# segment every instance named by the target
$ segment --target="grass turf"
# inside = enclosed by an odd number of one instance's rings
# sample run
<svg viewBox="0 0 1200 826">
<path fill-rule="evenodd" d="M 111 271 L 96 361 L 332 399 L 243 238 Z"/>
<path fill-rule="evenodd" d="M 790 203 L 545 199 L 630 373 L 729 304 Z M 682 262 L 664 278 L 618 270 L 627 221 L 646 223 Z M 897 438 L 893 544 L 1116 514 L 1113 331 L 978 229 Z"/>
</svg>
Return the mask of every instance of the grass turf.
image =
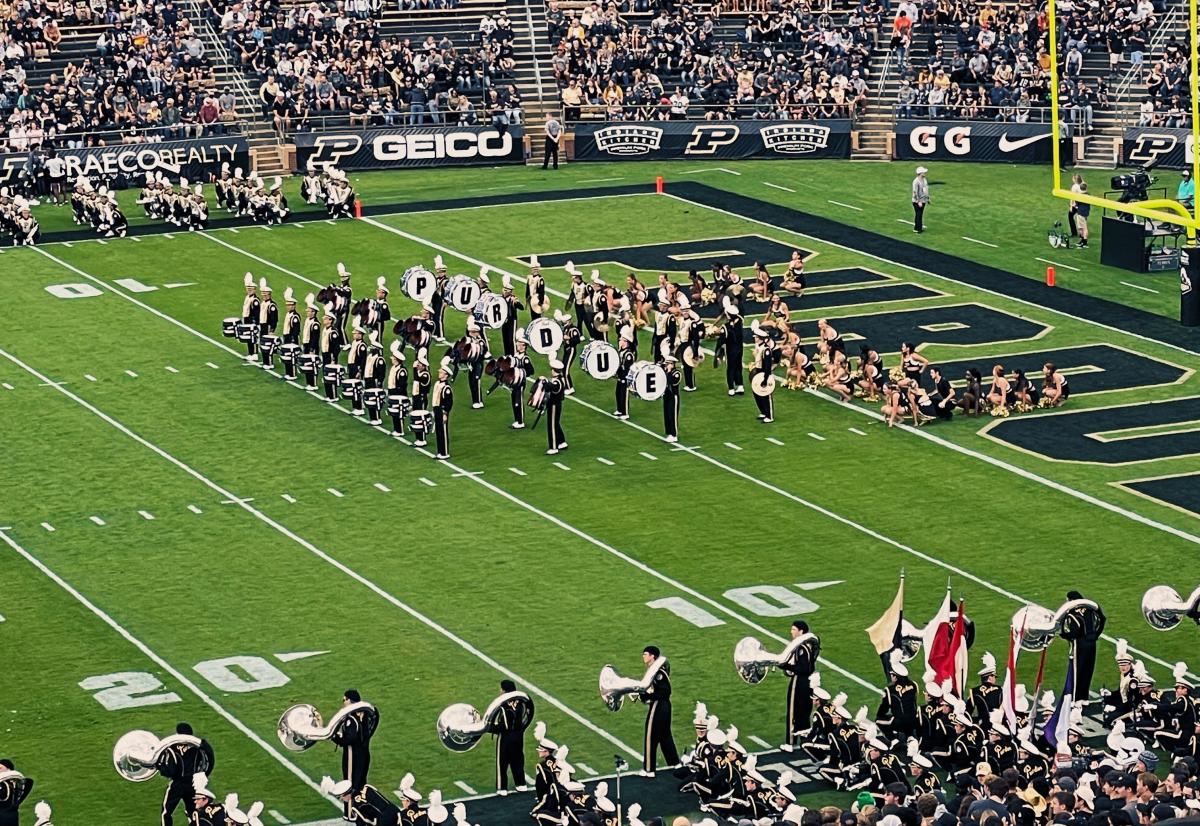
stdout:
<svg viewBox="0 0 1200 826">
<path fill-rule="evenodd" d="M 246 268 L 304 296 L 345 260 L 361 290 L 378 273 L 392 276 L 394 314 L 414 309 L 396 291 L 395 275 L 443 247 L 451 271 L 475 272 L 474 259 L 523 272 L 511 259 L 527 253 L 762 233 L 790 245 L 796 238 L 670 200 L 641 197 L 400 216 L 363 222 L 218 233 L 95 244 L 6 252 L 0 275 L 18 307 L 0 340 L 4 441 L 13 488 L 0 514 L 9 536 L 157 655 L 132 647 L 16 552 L 0 555 L 9 633 L 30 653 L 15 670 L 5 745 L 66 821 L 100 811 L 113 823 L 136 822 L 154 810 L 162 782 L 130 786 L 107 763 L 112 741 L 131 727 L 164 732 L 185 717 L 217 746 L 216 790 L 235 789 L 296 821 L 335 814 L 300 778 L 337 772 L 337 757 L 327 745 L 281 760 L 238 728 L 235 719 L 277 751 L 274 721 L 291 702 L 312 702 L 327 713 L 351 683 L 384 710 L 371 774 L 385 790 L 412 769 L 421 788 L 490 787 L 489 743 L 467 757 L 437 745 L 432 722 L 449 702 L 487 703 L 503 673 L 514 672 L 537 687 L 539 712 L 576 762 L 603 772 L 615 750 L 640 748 L 641 717 L 636 709 L 609 715 L 595 697 L 595 674 L 605 661 L 636 674 L 641 646 L 654 640 L 675 662 L 677 737 L 685 739 L 691 702 L 701 699 L 744 734 L 781 740 L 782 682 L 747 689 L 733 674 L 729 652 L 743 634 L 781 634 L 804 609 L 826 642 L 825 682 L 867 703 L 880 668 L 861 630 L 888 604 L 901 567 L 909 576 L 908 614 L 919 624 L 932 615 L 949 575 L 979 624 L 979 648 L 1000 652 L 1018 595 L 1056 608 L 1069 586 L 1101 600 L 1117 633 L 1166 662 L 1189 655 L 1187 630 L 1159 636 L 1142 621 L 1137 602 L 1150 581 L 1124 575 L 1131 562 L 1184 572 L 1195 557 L 1195 518 L 1118 489 L 1114 481 L 1200 469 L 1196 456 L 1120 468 L 1047 462 L 978 436 L 979 422 L 958 421 L 923 434 L 889 432 L 858 410 L 813 395 L 779 393 L 779 421 L 769 430 L 754 425 L 750 400 L 726 398 L 719 373 L 703 366 L 700 392 L 684 397 L 683 451 L 661 443 L 659 406 L 635 401 L 631 425 L 608 419 L 612 385 L 583 380 L 564 420 L 572 449 L 550 461 L 541 431 L 509 432 L 506 399 L 493 395 L 483 411 L 471 411 L 459 380 L 452 466 L 433 462 L 222 350 L 218 321 L 238 308 Z M 1193 370 L 1197 364 L 1177 352 L 816 244 L 812 270 L 867 266 L 949 296 L 842 309 L 847 314 L 977 302 L 1052 327 L 1037 340 L 924 350 L 936 361 L 1107 341 Z M 94 675 L 145 670 L 180 700 L 108 712 L 77 684 Z M 262 657 L 287 676 L 287 683 L 257 691 L 221 691 L 194 665 L 231 656 Z M 1174 527 L 1171 535 L 930 441 L 928 435 Z M 1078 408 L 1195 394 L 1195 378 L 1177 384 L 1079 397 Z M 157 290 L 66 300 L 46 292 L 53 283 L 111 284 L 132 277 Z M 683 599 L 713 616 L 702 629 L 649 602 Z M 1052 650 L 1049 684 L 1056 687 L 1065 652 Z M 60 769 L 64 752 L 85 757 L 69 774 Z M 288 663 L 276 655 L 300 651 L 329 652 Z M 564 289 L 564 273 L 551 271 L 550 287 Z"/>
</svg>

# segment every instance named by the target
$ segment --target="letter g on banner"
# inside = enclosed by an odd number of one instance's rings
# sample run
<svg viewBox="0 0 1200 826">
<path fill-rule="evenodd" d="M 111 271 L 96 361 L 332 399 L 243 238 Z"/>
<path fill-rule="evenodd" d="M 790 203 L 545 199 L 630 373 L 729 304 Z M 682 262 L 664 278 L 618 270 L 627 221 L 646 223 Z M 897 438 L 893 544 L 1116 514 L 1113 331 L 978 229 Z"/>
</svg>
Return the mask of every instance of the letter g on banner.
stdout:
<svg viewBox="0 0 1200 826">
<path fill-rule="evenodd" d="M 361 148 L 362 138 L 356 135 L 325 135 L 317 138 L 313 145 L 314 151 L 310 158 L 316 166 L 337 165 L 343 157 L 354 154 Z"/>
<path fill-rule="evenodd" d="M 718 124 L 698 124 L 694 129 L 691 137 L 685 149 L 685 155 L 713 155 L 722 147 L 732 144 L 740 137 L 741 131 L 740 127 L 727 123 Z"/>
</svg>

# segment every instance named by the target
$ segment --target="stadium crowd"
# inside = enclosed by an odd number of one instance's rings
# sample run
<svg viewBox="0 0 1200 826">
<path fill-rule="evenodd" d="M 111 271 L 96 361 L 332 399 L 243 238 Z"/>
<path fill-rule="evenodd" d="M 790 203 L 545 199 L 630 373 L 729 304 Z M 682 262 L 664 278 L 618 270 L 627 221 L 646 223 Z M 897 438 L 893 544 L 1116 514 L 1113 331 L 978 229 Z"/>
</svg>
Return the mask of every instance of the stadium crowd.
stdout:
<svg viewBox="0 0 1200 826">
<path fill-rule="evenodd" d="M 560 8 L 558 0 L 548 0 L 547 26 L 554 51 L 551 61 L 567 122 L 578 120 L 585 112 L 611 120 L 670 120 L 701 113 L 706 120 L 854 118 L 866 100 L 870 58 L 875 44 L 874 30 L 851 19 L 839 23 L 827 12 L 815 12 L 807 2 L 787 0 L 751 17 L 734 43 L 722 39 L 720 26 L 721 3 L 701 12 L 686 4 L 639 0 L 634 10 L 654 13 L 647 24 L 629 20 L 615 2 L 603 7 L 597 1 L 579 11 Z"/>
<path fill-rule="evenodd" d="M 419 42 L 382 33 L 365 4 L 315 3 L 278 8 L 271 0 L 253 0 L 225 5 L 224 0 L 210 0 L 211 12 L 235 60 L 257 79 L 259 103 L 279 131 L 286 132 L 318 128 L 326 117 L 357 125 L 432 125 L 489 122 L 501 127 L 521 120 L 521 102 L 513 84 L 515 65 L 513 28 L 505 13 L 481 20 L 477 42 L 461 48 L 447 35 L 429 35 Z M 424 8 L 418 0 L 412 0 L 406 8 Z"/>
<path fill-rule="evenodd" d="M 1160 59 L 1155 61 L 1145 73 L 1146 96 L 1140 105 L 1138 125 L 1174 128 L 1191 128 L 1191 97 L 1189 87 L 1190 64 L 1188 58 L 1188 44 L 1179 42 L 1172 34 L 1163 47 Z"/>
</svg>

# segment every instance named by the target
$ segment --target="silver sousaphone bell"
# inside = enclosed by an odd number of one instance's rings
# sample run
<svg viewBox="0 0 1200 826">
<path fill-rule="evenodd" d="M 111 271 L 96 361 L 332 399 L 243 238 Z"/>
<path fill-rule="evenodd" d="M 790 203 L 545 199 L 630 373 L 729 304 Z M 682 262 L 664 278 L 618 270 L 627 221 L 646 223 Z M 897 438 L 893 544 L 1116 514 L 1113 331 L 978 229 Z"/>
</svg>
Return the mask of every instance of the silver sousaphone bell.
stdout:
<svg viewBox="0 0 1200 826">
<path fill-rule="evenodd" d="M 610 710 L 615 712 L 621 709 L 624 699 L 630 695 L 637 695 L 641 690 L 641 685 L 639 681 L 620 676 L 611 664 L 606 664 L 601 670 L 599 676 L 599 692 L 605 704 Z"/>
<path fill-rule="evenodd" d="M 1020 647 L 1027 651 L 1039 652 L 1047 648 L 1062 631 L 1063 620 L 1070 611 L 1080 607 L 1099 608 L 1094 601 L 1083 599 L 1066 601 L 1055 613 L 1042 606 L 1032 604 L 1019 609 L 1014 615 L 1010 626 L 1018 636 Z"/>
<path fill-rule="evenodd" d="M 1172 586 L 1158 585 L 1147 590 L 1143 597 L 1141 605 L 1142 612 L 1148 623 L 1158 631 L 1167 631 L 1176 627 L 1185 616 L 1200 624 L 1200 587 L 1197 587 L 1185 600 Z"/>
<path fill-rule="evenodd" d="M 771 667 L 778 664 L 777 656 L 768 652 L 757 638 L 749 636 L 743 638 L 736 644 L 733 656 L 734 664 L 739 676 L 747 683 L 752 685 L 761 682 L 767 675 Z"/>
<path fill-rule="evenodd" d="M 132 782 L 142 782 L 148 780 L 158 773 L 156 766 L 157 761 L 162 752 L 174 745 L 185 744 L 198 747 L 202 744 L 200 739 L 190 735 L 174 734 L 161 739 L 151 732 L 143 730 L 133 730 L 120 737 L 113 748 L 113 765 L 119 775 Z"/>
<path fill-rule="evenodd" d="M 440 741 L 448 749 L 455 752 L 467 752 L 474 748 L 482 737 L 493 729 L 496 719 L 503 706 L 514 700 L 517 700 L 517 727 L 523 731 L 533 720 L 534 705 L 528 695 L 520 690 L 503 694 L 494 699 L 482 714 L 468 703 L 455 703 L 444 709 L 437 721 L 437 730 Z"/>
<path fill-rule="evenodd" d="M 305 703 L 293 705 L 284 711 L 277 724 L 277 736 L 284 747 L 291 751 L 298 752 L 306 751 L 318 742 L 330 739 L 345 720 L 355 713 L 363 710 L 365 723 L 372 734 L 378 725 L 379 717 L 378 709 L 370 703 L 360 701 L 343 706 L 331 717 L 328 725 L 324 725 L 321 714 L 313 705 Z"/>
</svg>

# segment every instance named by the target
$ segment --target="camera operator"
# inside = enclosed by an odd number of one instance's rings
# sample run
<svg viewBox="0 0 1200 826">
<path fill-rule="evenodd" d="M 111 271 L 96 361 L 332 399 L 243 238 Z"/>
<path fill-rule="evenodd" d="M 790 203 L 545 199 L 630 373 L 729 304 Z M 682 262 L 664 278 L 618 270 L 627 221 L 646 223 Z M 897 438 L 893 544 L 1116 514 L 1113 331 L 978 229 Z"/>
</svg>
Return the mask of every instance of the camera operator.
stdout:
<svg viewBox="0 0 1200 826">
<path fill-rule="evenodd" d="M 1194 207 L 1195 187 L 1195 183 L 1192 179 L 1190 170 L 1185 168 L 1182 172 L 1182 177 L 1177 189 L 1176 200 L 1188 210 L 1192 211 Z"/>
</svg>

